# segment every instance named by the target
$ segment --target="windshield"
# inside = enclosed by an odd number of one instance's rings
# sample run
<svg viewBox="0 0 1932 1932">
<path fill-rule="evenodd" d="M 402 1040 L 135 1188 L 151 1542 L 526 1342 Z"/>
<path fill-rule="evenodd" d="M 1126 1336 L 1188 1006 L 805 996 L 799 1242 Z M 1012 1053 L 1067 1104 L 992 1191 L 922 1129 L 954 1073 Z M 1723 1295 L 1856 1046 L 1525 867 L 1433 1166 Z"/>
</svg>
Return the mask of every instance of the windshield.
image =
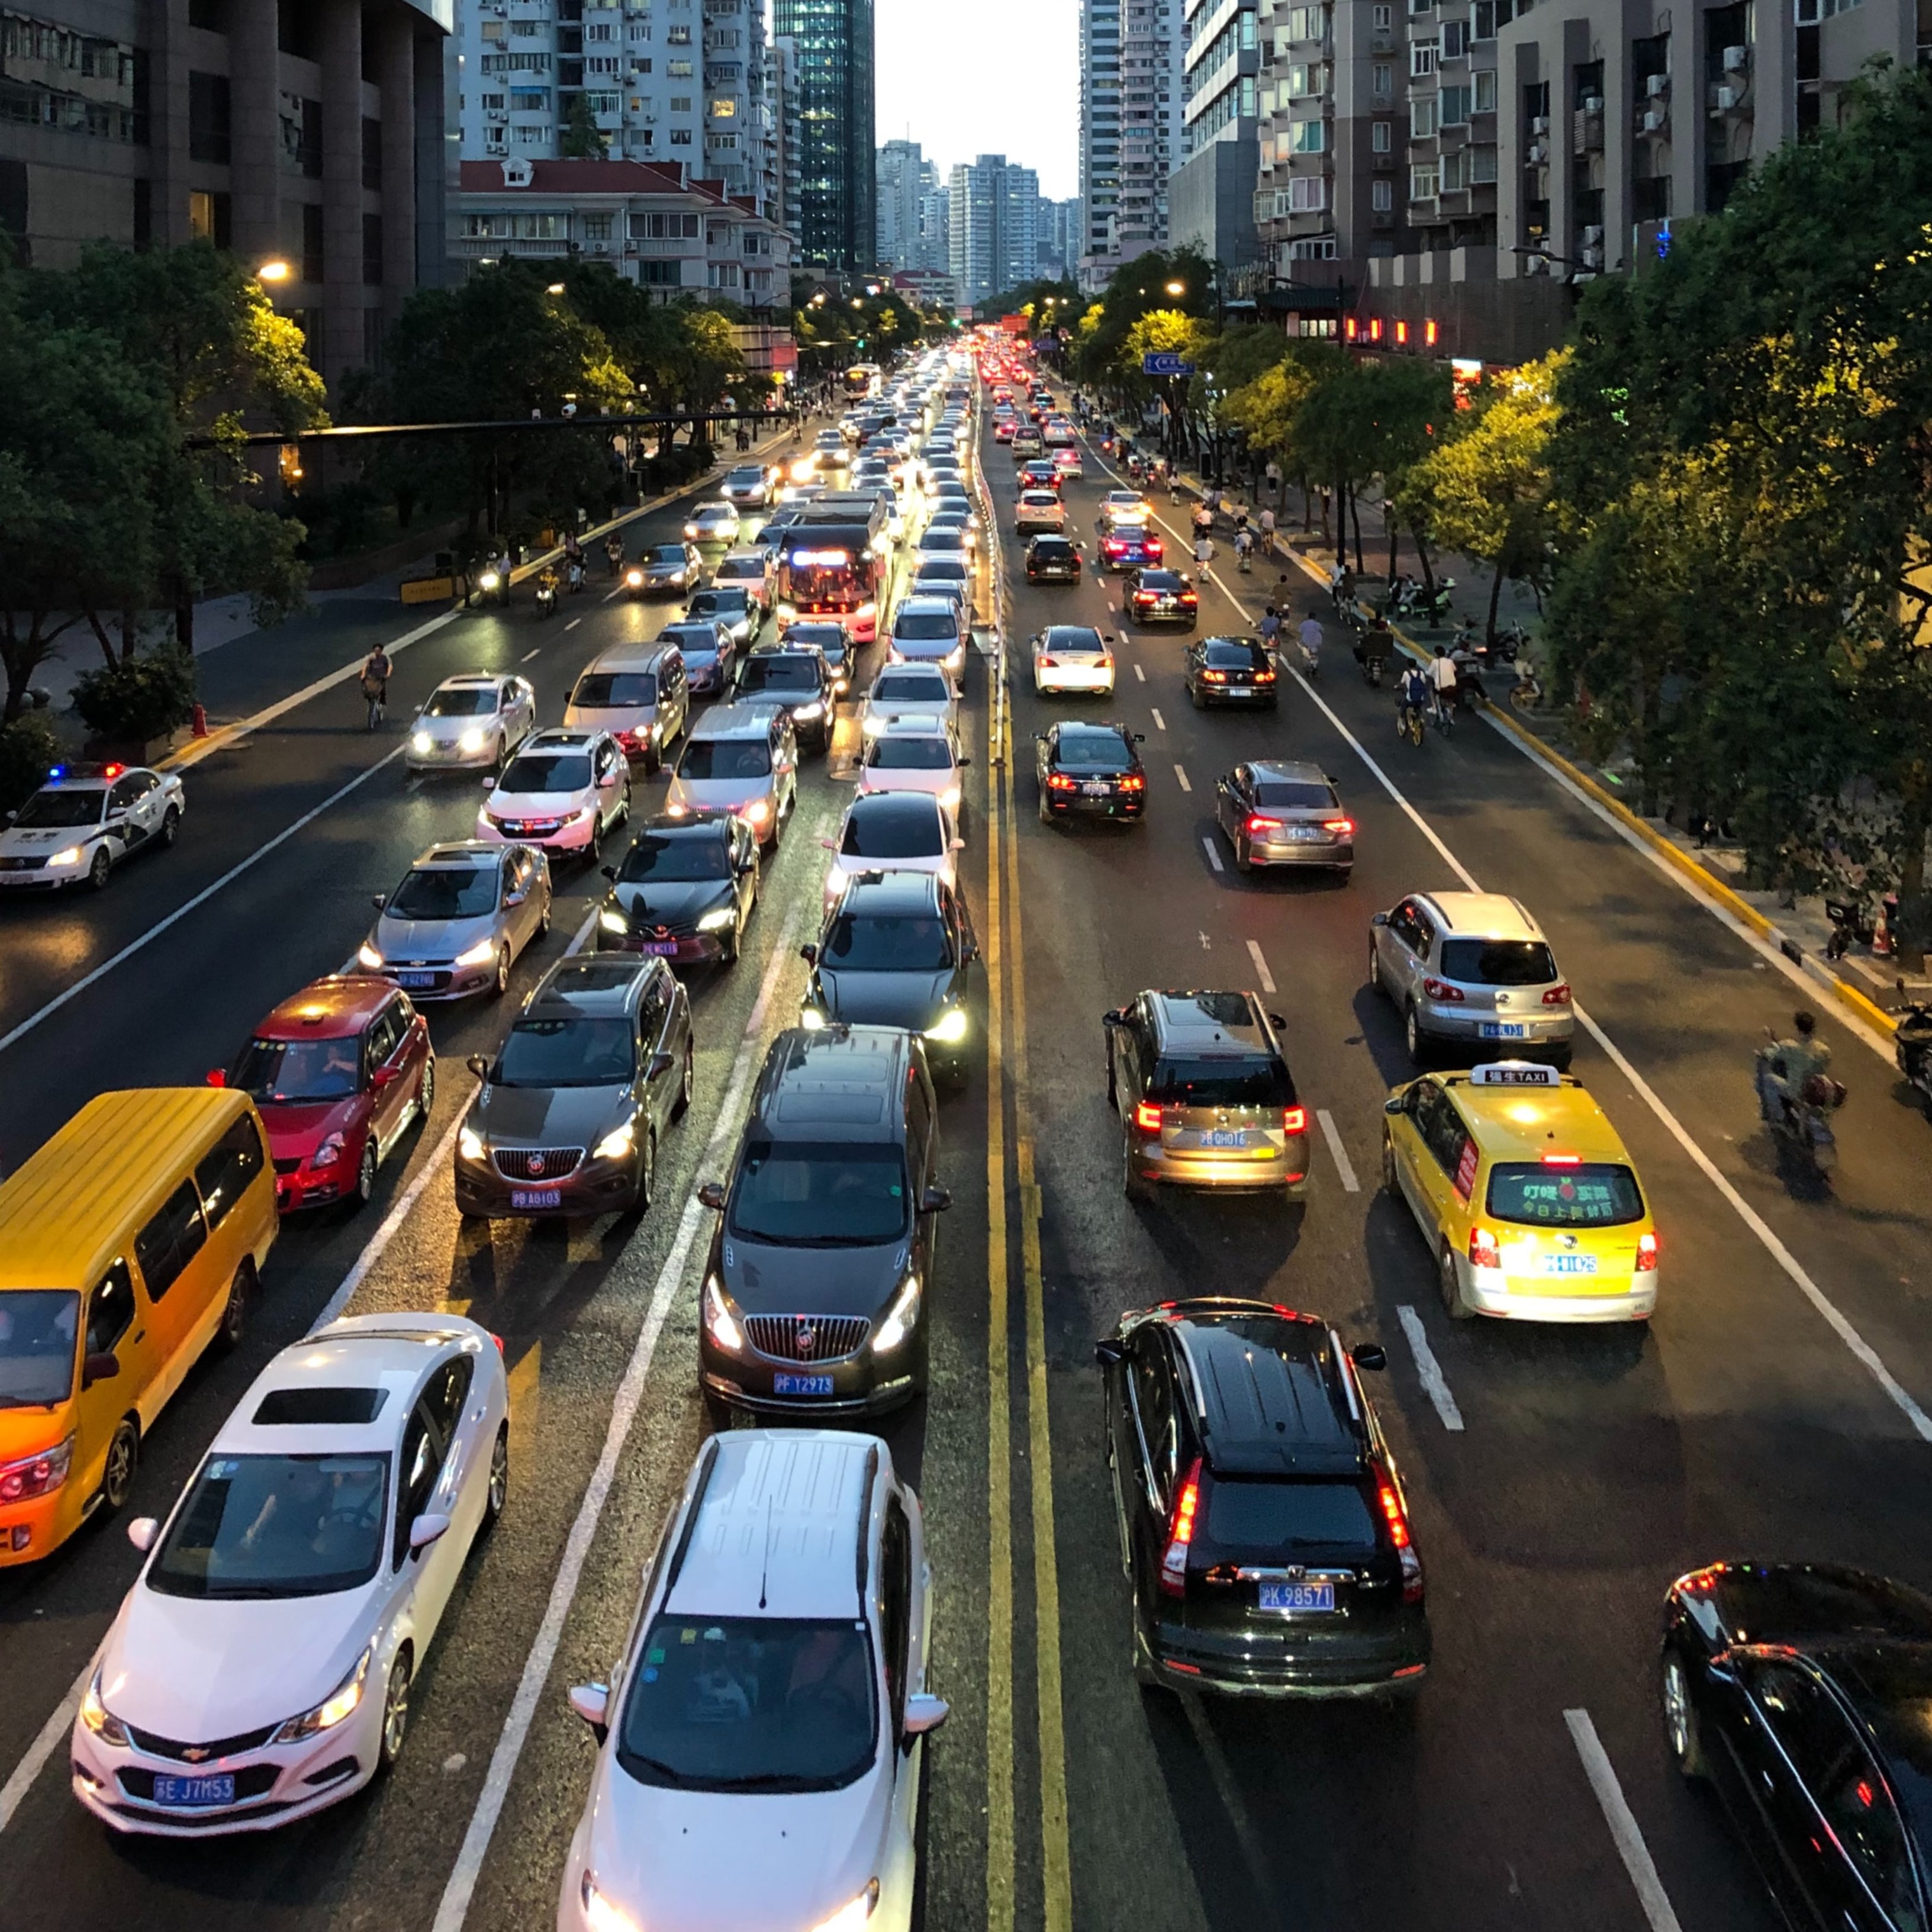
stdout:
<svg viewBox="0 0 1932 1932">
<path fill-rule="evenodd" d="M 805 1791 L 834 1790 L 850 1783 L 872 1762 L 878 1726 L 871 1649 L 862 1620 L 818 1622 L 760 1617 L 723 1619 L 661 1616 L 650 1629 L 618 1732 L 617 1759 L 630 1775 L 647 1784 L 709 1790 Z"/>
<path fill-rule="evenodd" d="M 952 694 L 940 676 L 890 673 L 879 677 L 871 693 L 873 701 L 880 704 L 944 701 L 950 705 Z"/>
<path fill-rule="evenodd" d="M 698 782 L 763 778 L 771 775 L 770 748 L 764 740 L 688 740 L 678 764 L 677 775 L 681 779 Z"/>
<path fill-rule="evenodd" d="M 440 689 L 433 694 L 422 715 L 437 718 L 470 717 L 490 715 L 497 709 L 497 694 L 494 686 Z"/>
<path fill-rule="evenodd" d="M 452 867 L 416 869 L 407 874 L 383 908 L 388 916 L 412 920 L 436 920 L 471 917 L 488 914 L 496 909 L 499 881 L 495 866 Z"/>
<path fill-rule="evenodd" d="M 933 915 L 881 916 L 861 913 L 842 914 L 833 924 L 822 949 L 821 964 L 832 969 L 866 971 L 939 971 L 955 964 L 944 922 Z"/>
<path fill-rule="evenodd" d="M 740 580 L 754 581 L 762 585 L 765 573 L 765 564 L 761 558 L 727 558 L 721 562 L 714 574 L 714 580 L 736 582 Z"/>
<path fill-rule="evenodd" d="M 687 661 L 703 664 L 716 661 L 718 650 L 718 640 L 716 632 L 709 628 L 685 630 L 667 628 L 658 641 L 675 644 Z"/>
<path fill-rule="evenodd" d="M 514 1024 L 492 1075 L 494 1084 L 505 1087 L 542 1088 L 616 1085 L 629 1082 L 635 1073 L 635 1032 L 628 1018 L 527 1018 Z"/>
<path fill-rule="evenodd" d="M 356 1037 L 285 1041 L 256 1038 L 244 1048 L 229 1078 L 228 1084 L 249 1094 L 257 1103 L 331 1101 L 352 1096 L 358 1090 L 360 1078 L 360 1041 Z"/>
<path fill-rule="evenodd" d="M 800 602 L 837 608 L 856 606 L 863 600 L 866 591 L 859 569 L 850 565 L 830 566 L 802 566 L 795 562 L 788 567 L 791 594 Z"/>
<path fill-rule="evenodd" d="M 653 705 L 657 700 L 657 681 L 655 674 L 646 672 L 620 674 L 591 672 L 580 678 L 572 700 L 578 707 L 600 708 Z"/>
<path fill-rule="evenodd" d="M 1056 761 L 1060 769 L 1075 771 L 1115 772 L 1129 770 L 1131 762 L 1126 746 L 1119 733 L 1062 732 L 1058 740 Z"/>
<path fill-rule="evenodd" d="M 684 548 L 680 544 L 652 546 L 646 553 L 646 561 L 651 564 L 677 568 L 684 568 L 686 560 Z"/>
<path fill-rule="evenodd" d="M 732 1195 L 729 1216 L 731 1232 L 742 1238 L 786 1245 L 830 1247 L 878 1245 L 901 1238 L 908 1226 L 904 1165 L 897 1146 L 847 1143 L 820 1144 L 748 1140 Z"/>
<path fill-rule="evenodd" d="M 1644 1207 L 1634 1175 L 1627 1166 L 1586 1162 L 1561 1166 L 1527 1163 L 1498 1163 L 1491 1172 L 1488 1212 L 1496 1220 L 1525 1225 L 1564 1228 L 1609 1226 L 1630 1222 L 1642 1217 Z"/>
<path fill-rule="evenodd" d="M 384 1452 L 315 1455 L 214 1455 L 203 1465 L 149 1568 L 147 1585 L 160 1593 L 201 1599 L 285 1598 L 355 1588 L 374 1576 L 382 1556 L 389 1456 Z"/>
<path fill-rule="evenodd" d="M 904 859 L 938 856 L 946 849 L 938 812 L 936 808 L 930 811 L 854 812 L 848 818 L 841 850 L 844 855 L 880 859 Z"/>
<path fill-rule="evenodd" d="M 950 612 L 902 612 L 894 625 L 895 640 L 956 640 L 958 635 L 958 621 Z"/>
<path fill-rule="evenodd" d="M 668 836 L 645 832 L 637 838 L 623 862 L 619 877 L 623 883 L 648 880 L 656 883 L 674 883 L 727 878 L 731 874 L 727 841 L 714 834 L 700 837 Z"/>
<path fill-rule="evenodd" d="M 1254 787 L 1253 796 L 1256 805 L 1280 808 L 1328 809 L 1336 806 L 1334 794 L 1326 784 L 1306 782 L 1258 781 Z"/>
<path fill-rule="evenodd" d="M 942 770 L 950 769 L 954 763 L 951 748 L 946 740 L 939 735 L 909 735 L 880 736 L 871 740 L 866 762 L 868 768 L 887 770 Z"/>
<path fill-rule="evenodd" d="M 1162 1103 L 1186 1107 L 1219 1109 L 1247 1108 L 1286 1108 L 1295 1105 L 1295 1092 L 1286 1066 L 1276 1059 L 1230 1058 L 1166 1059 L 1157 1064 L 1148 1097 Z"/>
<path fill-rule="evenodd" d="M 0 1294 L 0 1408 L 51 1405 L 66 1400 L 73 1387 L 80 1297 L 72 1291 L 26 1290 Z"/>
<path fill-rule="evenodd" d="M 740 688 L 747 692 L 764 690 L 787 692 L 816 693 L 819 688 L 820 671 L 817 660 L 800 656 L 752 656 L 743 663 Z"/>
<path fill-rule="evenodd" d="M 1539 940 L 1453 939 L 1444 942 L 1441 968 L 1442 977 L 1458 982 L 1488 986 L 1526 986 L 1546 984 L 1558 979 L 1554 959 L 1548 946 Z"/>
<path fill-rule="evenodd" d="M 762 486 L 766 479 L 763 470 L 757 466 L 735 468 L 730 473 L 727 482 L 732 486 L 742 488 L 753 488 Z"/>
<path fill-rule="evenodd" d="M 93 825 L 100 821 L 106 794 L 104 790 L 64 790 L 39 791 L 30 797 L 14 820 L 16 826 L 28 828 L 64 828 Z"/>
<path fill-rule="evenodd" d="M 589 758 L 583 753 L 526 752 L 513 759 L 498 782 L 498 791 L 511 795 L 574 792 L 588 789 L 591 782 Z"/>
</svg>

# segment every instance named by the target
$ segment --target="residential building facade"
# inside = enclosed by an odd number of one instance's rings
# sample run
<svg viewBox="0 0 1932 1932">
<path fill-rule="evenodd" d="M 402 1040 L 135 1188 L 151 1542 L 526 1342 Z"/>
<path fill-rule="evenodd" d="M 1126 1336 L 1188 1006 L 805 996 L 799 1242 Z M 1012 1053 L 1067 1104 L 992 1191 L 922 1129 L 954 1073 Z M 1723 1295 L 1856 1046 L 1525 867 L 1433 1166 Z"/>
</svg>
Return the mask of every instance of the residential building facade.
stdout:
<svg viewBox="0 0 1932 1932">
<path fill-rule="evenodd" d="M 1042 198 L 1040 202 L 1037 225 L 1038 274 L 1044 279 L 1068 278 L 1077 272 L 1081 250 L 1082 203 L 1078 197 L 1058 200 Z"/>
<path fill-rule="evenodd" d="M 908 140 L 888 140 L 878 151 L 876 164 L 877 262 L 884 268 L 902 269 L 928 265 L 922 260 L 923 236 L 921 213 L 923 200 L 938 188 L 936 166 L 923 157 L 920 144 Z"/>
<path fill-rule="evenodd" d="M 1082 0 L 1080 172 L 1084 226 L 1078 274 L 1084 287 L 1100 289 L 1119 265 L 1168 241 L 1168 178 L 1180 159 L 1183 122 L 1181 0 Z"/>
<path fill-rule="evenodd" d="M 287 270 L 273 285 L 278 306 L 303 322 L 311 359 L 327 379 L 376 359 L 384 324 L 417 284 L 441 278 L 446 190 L 441 136 L 448 0 L 318 0 L 295 8 L 268 0 L 92 0 L 83 10 L 62 0 L 25 0 L 0 14 L 0 224 L 27 262 L 59 268 L 98 238 L 142 248 L 207 238 L 255 266 L 274 260 Z"/>
<path fill-rule="evenodd" d="M 1181 155 L 1169 182 L 1169 242 L 1196 248 L 1228 277 L 1252 268 L 1258 254 L 1254 194 L 1259 170 L 1258 116 L 1262 53 L 1261 0 L 1184 0 L 1183 39 L 1183 119 Z"/>
<path fill-rule="evenodd" d="M 775 32 L 793 42 L 797 66 L 800 188 L 796 235 L 802 259 L 833 269 L 862 270 L 872 266 L 876 250 L 874 28 L 872 0 L 774 0 Z"/>
<path fill-rule="evenodd" d="M 977 308 L 1003 292 L 1034 278 L 1037 273 L 1038 177 L 1034 170 L 1008 163 L 1004 155 L 984 154 L 973 164 L 957 165 L 952 171 L 949 193 L 951 278 L 961 305 Z"/>
</svg>

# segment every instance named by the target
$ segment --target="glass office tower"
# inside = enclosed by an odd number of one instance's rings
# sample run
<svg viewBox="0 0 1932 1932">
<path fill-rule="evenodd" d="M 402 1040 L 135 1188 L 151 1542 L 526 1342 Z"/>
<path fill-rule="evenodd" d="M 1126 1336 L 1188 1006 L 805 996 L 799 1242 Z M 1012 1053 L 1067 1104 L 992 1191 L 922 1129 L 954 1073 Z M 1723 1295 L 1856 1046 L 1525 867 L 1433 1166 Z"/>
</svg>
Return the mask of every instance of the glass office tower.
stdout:
<svg viewBox="0 0 1932 1932">
<path fill-rule="evenodd" d="M 872 0 L 775 0 L 774 33 L 795 46 L 797 74 L 798 259 L 801 264 L 823 263 L 835 269 L 862 270 L 873 266 L 877 250 L 875 206 L 874 15 Z"/>
</svg>

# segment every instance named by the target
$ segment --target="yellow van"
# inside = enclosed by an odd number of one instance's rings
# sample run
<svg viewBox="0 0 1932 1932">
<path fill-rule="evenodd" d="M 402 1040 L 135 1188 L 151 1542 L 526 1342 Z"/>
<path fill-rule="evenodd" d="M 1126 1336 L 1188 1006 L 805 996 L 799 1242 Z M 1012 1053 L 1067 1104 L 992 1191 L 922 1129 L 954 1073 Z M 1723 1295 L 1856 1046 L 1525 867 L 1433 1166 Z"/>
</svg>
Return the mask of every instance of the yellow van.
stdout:
<svg viewBox="0 0 1932 1932">
<path fill-rule="evenodd" d="M 157 1088 L 105 1094 L 89 1102 L 0 1187 L 0 1567 L 32 1561 L 53 1551 L 98 1508 L 117 1509 L 128 1495 L 142 1438 L 209 1345 L 232 1348 L 243 1330 L 278 1223 L 273 1173 L 261 1120 L 248 1095 L 228 1088 Z"/>
</svg>

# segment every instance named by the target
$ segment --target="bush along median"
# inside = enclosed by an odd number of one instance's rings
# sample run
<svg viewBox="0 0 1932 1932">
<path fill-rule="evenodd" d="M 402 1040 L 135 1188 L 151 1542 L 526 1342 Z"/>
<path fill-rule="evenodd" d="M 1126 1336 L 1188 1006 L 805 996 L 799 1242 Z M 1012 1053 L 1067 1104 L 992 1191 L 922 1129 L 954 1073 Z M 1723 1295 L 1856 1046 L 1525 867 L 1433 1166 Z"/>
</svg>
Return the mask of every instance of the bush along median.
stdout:
<svg viewBox="0 0 1932 1932">
<path fill-rule="evenodd" d="M 193 659 L 170 646 L 88 671 L 76 682 L 74 706 L 91 731 L 87 748 L 88 756 L 148 766 L 174 747 L 177 735 L 189 724 L 195 703 L 196 680 Z"/>
</svg>

